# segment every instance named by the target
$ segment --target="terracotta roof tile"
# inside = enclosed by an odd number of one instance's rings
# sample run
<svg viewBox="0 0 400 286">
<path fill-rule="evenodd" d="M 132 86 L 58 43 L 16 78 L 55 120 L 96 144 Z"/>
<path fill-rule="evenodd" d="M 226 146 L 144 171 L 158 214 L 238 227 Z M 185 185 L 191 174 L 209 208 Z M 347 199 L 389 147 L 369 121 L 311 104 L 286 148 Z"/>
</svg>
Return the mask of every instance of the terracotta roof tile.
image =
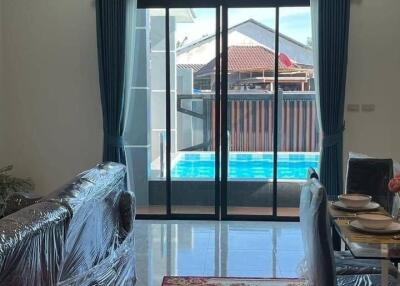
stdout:
<svg viewBox="0 0 400 286">
<path fill-rule="evenodd" d="M 268 70 L 273 71 L 275 63 L 274 60 L 274 52 L 271 51 L 261 46 L 232 46 L 228 48 L 228 71 L 230 72 L 234 71 L 239 72 L 237 71 L 246 72 L 244 71 Z M 213 59 L 197 72 L 198 76 L 199 75 L 207 74 L 215 72 L 215 59 Z M 293 63 L 291 67 L 286 62 L 282 62 L 282 58 L 279 56 L 279 68 L 286 70 L 296 68 L 296 67 Z"/>
</svg>

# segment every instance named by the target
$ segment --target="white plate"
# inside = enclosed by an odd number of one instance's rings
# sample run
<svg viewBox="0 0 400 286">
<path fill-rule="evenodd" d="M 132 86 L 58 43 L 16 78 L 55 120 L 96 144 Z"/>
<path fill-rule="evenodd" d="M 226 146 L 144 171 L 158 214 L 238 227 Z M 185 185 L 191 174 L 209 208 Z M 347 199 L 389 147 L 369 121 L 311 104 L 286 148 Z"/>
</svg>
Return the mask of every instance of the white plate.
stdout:
<svg viewBox="0 0 400 286">
<path fill-rule="evenodd" d="M 365 228 L 365 227 L 361 225 L 361 223 L 357 220 L 355 220 L 350 223 L 350 226 L 359 231 L 367 233 L 380 234 L 391 234 L 400 233 L 400 223 L 396 222 L 392 222 L 387 228 L 381 230 Z"/>
<path fill-rule="evenodd" d="M 379 204 L 375 202 L 371 202 L 366 205 L 366 206 L 359 208 L 351 208 L 346 206 L 343 202 L 339 201 L 334 201 L 336 202 L 332 202 L 332 206 L 342 210 L 354 212 L 361 211 L 372 211 L 378 209 L 379 209 L 380 205 Z"/>
</svg>

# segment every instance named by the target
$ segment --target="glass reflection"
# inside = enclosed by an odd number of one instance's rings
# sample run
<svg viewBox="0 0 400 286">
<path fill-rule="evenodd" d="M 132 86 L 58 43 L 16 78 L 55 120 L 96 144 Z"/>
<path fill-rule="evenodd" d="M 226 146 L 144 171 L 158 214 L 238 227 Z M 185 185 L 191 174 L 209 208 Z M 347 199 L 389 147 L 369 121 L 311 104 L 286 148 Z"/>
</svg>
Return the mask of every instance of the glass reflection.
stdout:
<svg viewBox="0 0 400 286">
<path fill-rule="evenodd" d="M 297 268 L 303 257 L 300 228 L 298 223 L 232 222 L 188 222 L 182 221 L 176 222 L 154 223 L 147 221 L 139 221 L 137 225 L 136 245 L 137 253 L 137 271 L 139 278 L 139 285 L 160 285 L 164 275 L 181 276 L 197 276 L 274 277 L 298 277 Z"/>
</svg>

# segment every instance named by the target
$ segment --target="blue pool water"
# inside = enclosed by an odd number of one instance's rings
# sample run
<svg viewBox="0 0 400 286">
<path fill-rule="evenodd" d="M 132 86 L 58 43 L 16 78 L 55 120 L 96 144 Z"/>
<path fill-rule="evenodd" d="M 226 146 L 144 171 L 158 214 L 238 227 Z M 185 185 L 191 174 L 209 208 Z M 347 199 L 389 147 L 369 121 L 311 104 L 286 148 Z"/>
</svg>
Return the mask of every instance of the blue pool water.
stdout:
<svg viewBox="0 0 400 286">
<path fill-rule="evenodd" d="M 273 175 L 273 154 L 270 152 L 266 153 L 232 152 L 229 156 L 228 176 L 232 179 L 272 179 Z M 213 179 L 215 175 L 215 157 L 213 153 L 201 152 L 188 152 L 179 154 L 173 166 L 171 174 L 172 178 L 193 179 Z M 309 167 L 318 168 L 319 164 L 319 153 L 307 153 L 292 152 L 288 153 L 278 153 L 278 179 L 289 180 L 303 180 L 307 179 L 307 171 Z"/>
</svg>

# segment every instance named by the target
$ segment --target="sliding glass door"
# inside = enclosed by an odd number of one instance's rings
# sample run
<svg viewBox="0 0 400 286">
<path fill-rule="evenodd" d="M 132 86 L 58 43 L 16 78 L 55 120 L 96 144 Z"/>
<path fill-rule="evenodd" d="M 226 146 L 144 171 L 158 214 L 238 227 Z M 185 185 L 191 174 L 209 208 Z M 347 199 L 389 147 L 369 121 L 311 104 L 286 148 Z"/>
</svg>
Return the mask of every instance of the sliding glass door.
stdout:
<svg viewBox="0 0 400 286">
<path fill-rule="evenodd" d="M 310 18 L 309 8 L 295 5 L 307 5 L 306 1 L 295 0 L 275 1 L 179 1 L 139 1 L 138 24 L 137 43 L 138 63 L 146 62 L 136 76 L 145 79 L 142 85 L 138 84 L 141 93 L 132 97 L 137 104 L 133 118 L 148 140 L 140 145 L 127 147 L 130 182 L 137 194 L 138 216 L 143 218 L 230 219 L 255 219 L 268 220 L 297 218 L 301 182 L 305 181 L 308 167 L 318 167 L 319 156 L 317 152 L 319 135 L 316 116 L 313 76 L 310 25 L 303 25 L 302 20 L 309 24 Z"/>
<path fill-rule="evenodd" d="M 220 10 L 215 8 L 183 8 L 138 8 L 138 21 L 136 29 L 136 53 L 135 64 L 138 68 L 135 75 L 140 81 L 130 97 L 131 106 L 136 107 L 131 112 L 135 126 L 131 133 L 136 137 L 145 138 L 136 145 L 130 145 L 126 147 L 128 162 L 129 182 L 137 197 L 137 212 L 139 217 L 190 218 L 219 218 L 219 184 L 220 158 L 219 147 L 220 71 L 208 70 L 207 63 L 214 61 L 219 52 L 216 38 L 221 38 L 216 33 Z"/>
<path fill-rule="evenodd" d="M 275 30 L 276 8 L 229 8 L 227 13 L 228 27 L 225 35 L 227 42 L 227 84 L 226 97 L 223 96 L 227 109 L 224 115 L 227 120 L 226 130 L 221 131 L 227 133 L 228 177 L 226 202 L 227 206 L 227 215 L 238 216 L 242 215 L 263 216 L 273 216 L 273 210 L 274 130 L 274 116 L 275 88 L 274 84 L 275 66 Z"/>
<path fill-rule="evenodd" d="M 280 7 L 279 12 L 279 39 L 277 45 L 279 49 L 278 56 L 279 63 L 278 74 L 278 94 L 277 99 L 278 105 L 277 118 L 277 156 L 277 216 L 298 217 L 299 196 L 302 183 L 307 179 L 307 171 L 310 167 L 318 169 L 319 161 L 319 149 L 320 135 L 317 117 L 313 61 L 311 29 L 311 14 L 310 7 Z"/>
<path fill-rule="evenodd" d="M 170 19 L 171 65 L 175 68 L 170 77 L 172 90 L 171 95 L 171 179 L 171 215 L 215 215 L 215 210 L 215 136 L 215 70 L 207 71 L 203 68 L 207 62 L 215 61 L 216 49 L 215 51 L 216 8 L 183 9 L 170 9 Z"/>
</svg>

